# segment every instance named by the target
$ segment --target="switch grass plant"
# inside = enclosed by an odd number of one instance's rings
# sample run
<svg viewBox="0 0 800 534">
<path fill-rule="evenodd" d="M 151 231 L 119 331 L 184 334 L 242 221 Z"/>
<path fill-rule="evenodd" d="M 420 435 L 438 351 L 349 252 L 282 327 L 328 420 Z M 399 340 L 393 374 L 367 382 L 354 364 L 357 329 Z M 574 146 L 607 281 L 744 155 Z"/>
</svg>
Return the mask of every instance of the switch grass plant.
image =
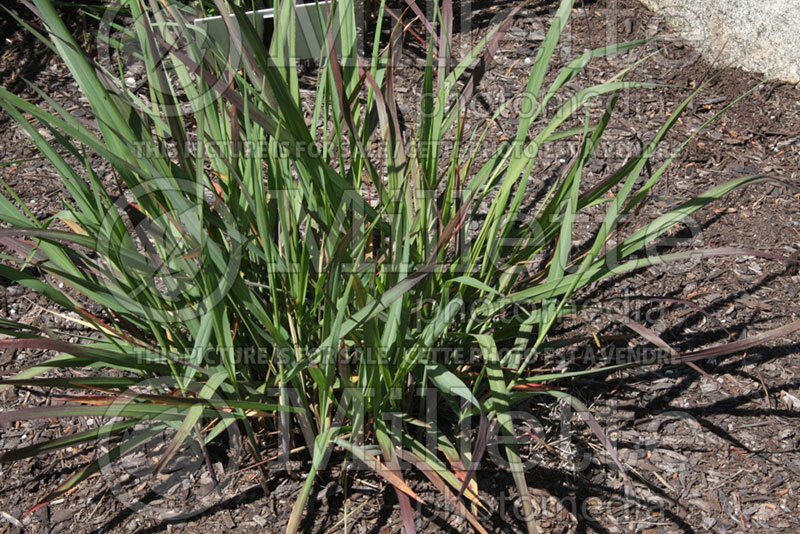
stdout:
<svg viewBox="0 0 800 534">
<path fill-rule="evenodd" d="M 24 23 L 54 49 L 72 73 L 91 112 L 91 121 L 79 120 L 40 90 L 49 111 L 0 88 L 0 105 L 26 131 L 63 180 L 63 211 L 39 221 L 8 185 L 0 199 L 0 241 L 6 247 L 0 274 L 49 298 L 55 310 L 82 326 L 86 335 L 68 343 L 59 330 L 2 319 L 0 348 L 48 351 L 52 355 L 2 382 L 2 387 L 33 386 L 69 389 L 67 402 L 0 412 L 0 423 L 46 417 L 102 417 L 101 426 L 4 453 L 2 461 L 18 460 L 85 443 L 104 442 L 94 459 L 41 499 L 42 507 L 160 432 L 167 443 L 152 472 L 160 473 L 190 440 L 201 445 L 211 477 L 216 480 L 210 446 L 232 431 L 240 432 L 254 463 L 270 455 L 261 437 L 265 428 L 281 430 L 276 446 L 284 459 L 298 459 L 296 446 L 307 444 L 309 462 L 286 529 L 298 531 L 313 486 L 333 449 L 363 463 L 396 492 L 406 532 L 415 532 L 412 501 L 421 499 L 408 482 L 408 474 L 417 469 L 479 533 L 481 493 L 475 478 L 494 424 L 504 434 L 503 451 L 523 506 L 528 530 L 538 531 L 510 411 L 521 402 L 549 397 L 572 404 L 616 460 L 613 447 L 582 403 L 556 386 L 561 379 L 643 365 L 635 362 L 545 374 L 530 371 L 547 348 L 554 325 L 581 310 L 580 290 L 592 283 L 660 263 L 724 254 L 770 255 L 749 249 L 676 250 L 646 255 L 647 248 L 677 224 L 730 191 L 766 178 L 742 177 L 712 188 L 637 229 L 619 223 L 642 206 L 676 154 L 651 169 L 651 158 L 696 93 L 677 105 L 647 147 L 599 182 L 587 185 L 584 176 L 624 92 L 656 87 L 625 77 L 645 59 L 631 63 L 605 82 L 573 92 L 565 87 L 594 59 L 617 54 L 631 56 L 645 41 L 619 43 L 583 53 L 545 81 L 574 2 L 562 0 L 530 69 L 515 136 L 498 145 L 484 162 L 477 156 L 487 145 L 488 124 L 468 131 L 466 108 L 514 16 L 497 24 L 464 56 L 453 54 L 453 4 L 443 0 L 429 20 L 411 0 L 403 22 L 415 17 L 422 31 L 379 16 L 370 54 L 359 53 L 358 6 L 351 0 L 320 6 L 319 16 L 330 37 L 322 50 L 311 105 L 303 101 L 293 49 L 297 31 L 291 2 L 276 2 L 275 32 L 266 46 L 241 8 L 216 0 L 216 8 L 227 16 L 229 43 L 207 41 L 186 5 L 172 0 L 122 0 L 117 17 L 106 17 L 100 44 L 110 61 L 95 61 L 80 50 L 49 0 L 31 0 L 39 25 Z M 421 38 L 426 52 L 417 124 L 402 129 L 395 92 L 403 38 Z M 796 322 L 760 336 L 681 355 L 645 326 L 610 315 L 678 363 L 736 352 L 800 328 Z M 533 170 L 543 146 L 572 138 L 579 149 L 560 176 L 547 186 Z M 602 213 L 587 242 L 576 242 L 576 219 L 582 210 Z M 126 79 L 126 60 L 144 63 L 147 82 L 135 88 Z M 525 203 L 535 187 L 546 187 L 534 211 Z M 586 111 L 600 101 L 607 107 L 599 119 Z M 473 422 L 472 436 L 458 434 L 464 421 Z M 460 352 L 480 358 L 439 357 Z M 590 344 L 591 337 L 564 342 Z M 107 164 L 99 176 L 97 157 Z M 543 111 L 561 101 L 555 114 Z M 33 122 L 49 130 L 48 140 Z M 147 423 L 148 432 L 130 432 Z"/>
</svg>

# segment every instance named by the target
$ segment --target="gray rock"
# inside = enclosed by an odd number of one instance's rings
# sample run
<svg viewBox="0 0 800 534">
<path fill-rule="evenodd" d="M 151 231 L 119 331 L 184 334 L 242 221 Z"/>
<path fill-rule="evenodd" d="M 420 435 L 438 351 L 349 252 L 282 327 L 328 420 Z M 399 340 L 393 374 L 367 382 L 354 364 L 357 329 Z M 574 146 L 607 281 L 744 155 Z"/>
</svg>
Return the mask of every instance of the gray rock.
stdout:
<svg viewBox="0 0 800 534">
<path fill-rule="evenodd" d="M 690 42 L 710 60 L 718 59 L 721 65 L 733 64 L 746 70 L 793 83 L 800 83 L 800 33 L 796 30 L 800 19 L 800 3 L 796 0 L 640 0 L 650 9 L 665 18 L 668 24 Z"/>
<path fill-rule="evenodd" d="M 51 513 L 50 520 L 51 518 L 51 522 L 55 524 L 70 520 L 73 516 L 73 511 L 66 509 L 60 509 Z"/>
</svg>

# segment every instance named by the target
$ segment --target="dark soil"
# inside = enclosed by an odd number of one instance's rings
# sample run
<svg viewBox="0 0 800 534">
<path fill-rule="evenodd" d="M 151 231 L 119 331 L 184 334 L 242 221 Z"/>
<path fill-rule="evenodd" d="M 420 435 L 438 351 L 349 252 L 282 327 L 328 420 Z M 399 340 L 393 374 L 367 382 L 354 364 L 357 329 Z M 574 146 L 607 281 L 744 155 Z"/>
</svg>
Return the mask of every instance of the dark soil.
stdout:
<svg viewBox="0 0 800 534">
<path fill-rule="evenodd" d="M 707 532 L 792 533 L 800 531 L 800 360 L 797 356 L 800 336 L 794 335 L 736 356 L 698 362 L 708 376 L 686 367 L 665 366 L 567 382 L 561 385 L 588 404 L 617 447 L 631 479 L 627 484 L 593 434 L 567 407 L 546 404 L 521 407 L 537 417 L 545 445 L 533 438 L 524 449 L 532 464 L 526 473 L 544 532 L 703 533 Z M 670 207 L 727 180 L 749 174 L 767 174 L 782 179 L 739 190 L 696 215 L 690 225 L 675 230 L 674 247 L 747 247 L 785 256 L 800 256 L 800 195 L 790 185 L 800 182 L 800 87 L 768 81 L 689 143 L 657 186 L 652 199 L 632 223 L 635 228 Z M 744 256 L 709 258 L 639 271 L 590 288 L 583 297 L 616 305 L 614 310 L 649 326 L 683 352 L 756 334 L 797 319 L 800 276 L 793 264 Z M 171 520 L 129 510 L 115 495 L 121 480 L 96 475 L 65 497 L 19 521 L 21 514 L 92 457 L 94 450 L 86 448 L 0 466 L 0 532 L 120 532 L 156 533 L 283 532 L 302 479 L 290 477 L 284 464 L 269 472 L 270 496 L 265 496 L 251 469 L 238 473 L 211 507 L 191 518 Z M 715 112 L 759 83 L 758 77 L 703 60 L 634 0 L 600 0 L 575 11 L 567 34 L 556 54 L 556 64 L 564 65 L 582 51 L 609 43 L 665 33 L 670 38 L 648 46 L 659 53 L 630 75 L 630 79 L 668 83 L 668 88 L 630 92 L 620 103 L 602 158 L 589 166 L 588 183 L 613 171 L 653 136 L 666 117 L 695 86 L 708 82 L 670 135 L 667 147 L 673 150 Z M 334 457 L 312 494 L 303 531 L 384 534 L 402 529 L 396 499 L 380 480 L 361 470 L 344 475 L 342 457 Z M 521 13 L 478 89 L 470 124 L 484 123 L 499 103 L 521 92 L 554 3 L 541 2 Z M 63 105 L 80 113 L 81 99 L 64 66 L 7 18 L 0 19 L 0 83 L 37 103 L 41 99 L 19 80 L 30 78 Z M 41 159 L 0 166 L 2 177 L 42 219 L 61 209 L 62 188 L 56 173 Z M 522 532 L 519 504 L 510 475 L 487 460 L 477 477 L 488 508 L 478 513 L 491 532 Z M 41 321 L 63 329 L 73 325 L 46 302 L 24 289 L 0 279 L 0 316 L 27 322 Z M 420 532 L 466 532 L 472 527 L 443 507 L 436 492 L 409 469 L 410 484 L 432 505 L 418 507 Z M 68 427 L 85 429 L 95 421 L 38 420 L 0 429 L 0 451 L 58 436 Z M 407 124 L 414 124 L 421 74 L 412 46 L 399 73 L 399 103 Z M 10 162 L 37 157 L 23 130 L 1 115 L 0 159 Z M 564 142 L 543 153 L 537 173 L 544 178 L 559 174 L 574 153 L 574 144 Z M 494 15 L 514 2 L 475 7 L 471 24 L 457 36 L 465 43 L 477 41 Z M 561 335 L 616 334 L 622 331 L 599 314 L 561 328 Z M 608 78 L 622 68 L 613 57 L 594 61 L 574 83 L 573 91 Z M 0 393 L 1 410 L 49 403 L 41 390 L 23 389 Z M 0 353 L 0 371 L 9 374 L 42 359 L 40 353 Z M 538 363 L 544 367 L 577 368 L 586 356 L 554 354 Z M 516 127 L 512 112 L 493 124 L 489 139 L 509 137 Z M 197 481 L 201 489 L 182 492 L 179 497 L 189 507 L 201 499 L 203 480 Z M 165 505 L 162 496 L 144 497 L 152 506 Z M 654 168 L 669 155 L 667 151 L 654 156 Z M 701 306 L 705 314 L 685 304 L 685 299 Z M 596 117 L 606 105 L 598 101 Z M 272 443 L 265 437 L 266 456 Z"/>
</svg>

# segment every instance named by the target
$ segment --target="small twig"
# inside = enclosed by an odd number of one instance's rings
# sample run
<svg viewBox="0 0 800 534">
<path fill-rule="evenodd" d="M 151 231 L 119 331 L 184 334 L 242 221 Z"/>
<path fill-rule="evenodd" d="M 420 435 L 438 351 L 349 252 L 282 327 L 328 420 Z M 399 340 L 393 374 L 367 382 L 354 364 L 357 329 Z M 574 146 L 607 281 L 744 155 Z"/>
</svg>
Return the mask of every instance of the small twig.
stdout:
<svg viewBox="0 0 800 534">
<path fill-rule="evenodd" d="M 2 511 L 0 515 L 10 523 L 19 529 L 23 529 L 24 527 L 23 523 L 11 515 L 6 512 Z"/>
<path fill-rule="evenodd" d="M 772 410 L 772 406 L 771 404 L 769 392 L 767 387 L 760 372 L 756 371 L 756 374 L 763 389 L 768 410 Z"/>
<path fill-rule="evenodd" d="M 103 502 L 103 498 L 105 494 L 108 490 L 108 486 L 106 486 L 101 494 L 97 504 L 89 515 L 87 519 L 87 520 L 92 519 L 95 515 L 98 509 L 102 503 Z"/>
</svg>

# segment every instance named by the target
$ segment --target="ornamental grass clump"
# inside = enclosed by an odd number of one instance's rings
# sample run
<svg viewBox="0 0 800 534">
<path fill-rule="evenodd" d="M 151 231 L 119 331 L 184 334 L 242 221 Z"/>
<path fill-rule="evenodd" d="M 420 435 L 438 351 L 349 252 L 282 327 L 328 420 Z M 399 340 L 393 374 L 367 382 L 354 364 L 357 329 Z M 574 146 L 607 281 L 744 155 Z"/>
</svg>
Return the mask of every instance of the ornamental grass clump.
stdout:
<svg viewBox="0 0 800 534">
<path fill-rule="evenodd" d="M 266 45 L 254 18 L 235 5 L 215 1 L 228 39 L 211 39 L 193 8 L 175 0 L 126 0 L 101 12 L 100 61 L 87 56 L 72 37 L 49 0 L 31 0 L 40 27 L 26 23 L 66 64 L 85 98 L 92 120 L 78 119 L 40 90 L 50 112 L 0 88 L 0 106 L 24 129 L 63 180 L 63 211 L 39 221 L 8 186 L 0 201 L 0 241 L 6 247 L 0 274 L 49 298 L 53 307 L 82 327 L 84 334 L 71 343 L 57 329 L 2 320 L 0 347 L 57 353 L 1 382 L 1 387 L 36 386 L 71 392 L 46 406 L 0 412 L 0 423 L 51 417 L 95 417 L 99 426 L 3 453 L 2 461 L 23 459 L 82 444 L 100 444 L 91 462 L 62 481 L 38 506 L 44 505 L 155 440 L 156 462 L 141 480 L 156 485 L 188 447 L 195 447 L 214 486 L 239 464 L 216 467 L 225 449 L 241 446 L 251 464 L 280 458 L 296 477 L 295 460 L 308 459 L 286 532 L 297 532 L 315 482 L 334 451 L 366 466 L 395 491 L 406 532 L 415 532 L 413 501 L 422 499 L 409 482 L 408 473 L 418 471 L 480 533 L 481 490 L 475 478 L 495 424 L 503 434 L 502 450 L 520 497 L 529 532 L 537 529 L 511 412 L 520 402 L 550 398 L 572 404 L 622 469 L 612 445 L 582 402 L 555 386 L 560 379 L 640 365 L 634 362 L 548 374 L 535 373 L 531 366 L 544 351 L 555 324 L 582 309 L 578 291 L 592 283 L 656 264 L 720 254 L 761 254 L 751 250 L 725 249 L 644 253 L 668 230 L 724 194 L 765 177 L 738 177 L 681 204 L 637 229 L 618 224 L 644 203 L 676 154 L 651 169 L 651 158 L 696 92 L 676 107 L 647 146 L 598 183 L 584 184 L 584 170 L 596 154 L 622 93 L 657 85 L 625 79 L 646 57 L 599 84 L 572 92 L 564 88 L 595 58 L 634 52 L 645 40 L 615 44 L 582 53 L 544 83 L 574 2 L 562 0 L 531 65 L 514 134 L 482 158 L 489 124 L 467 131 L 466 110 L 518 7 L 460 58 L 453 53 L 453 3 L 443 0 L 430 19 L 410 0 L 410 14 L 376 18 L 371 54 L 361 55 L 357 3 L 350 0 L 319 4 L 315 11 L 322 38 L 314 92 L 303 100 L 295 49 L 300 29 L 292 2 L 275 2 L 273 35 Z M 415 124 L 402 127 L 394 88 L 405 36 L 421 37 L 408 23 L 413 16 L 425 31 L 422 91 Z M 610 315 L 677 363 L 735 352 L 800 328 L 796 322 L 759 337 L 681 355 L 645 326 Z M 533 213 L 523 211 L 527 194 L 544 180 L 532 172 L 543 146 L 572 138 L 579 149 L 560 176 L 548 183 Z M 588 241 L 576 242 L 576 217 L 586 212 L 601 213 Z M 144 64 L 144 81 L 129 80 L 129 67 Z M 600 101 L 606 110 L 600 117 L 586 111 Z M 107 163 L 104 175 L 97 173 L 96 157 Z M 459 433 L 466 421 L 474 428 L 469 437 Z M 268 450 L 264 435 L 279 435 Z M 543 111 L 559 101 L 555 114 Z"/>
</svg>

